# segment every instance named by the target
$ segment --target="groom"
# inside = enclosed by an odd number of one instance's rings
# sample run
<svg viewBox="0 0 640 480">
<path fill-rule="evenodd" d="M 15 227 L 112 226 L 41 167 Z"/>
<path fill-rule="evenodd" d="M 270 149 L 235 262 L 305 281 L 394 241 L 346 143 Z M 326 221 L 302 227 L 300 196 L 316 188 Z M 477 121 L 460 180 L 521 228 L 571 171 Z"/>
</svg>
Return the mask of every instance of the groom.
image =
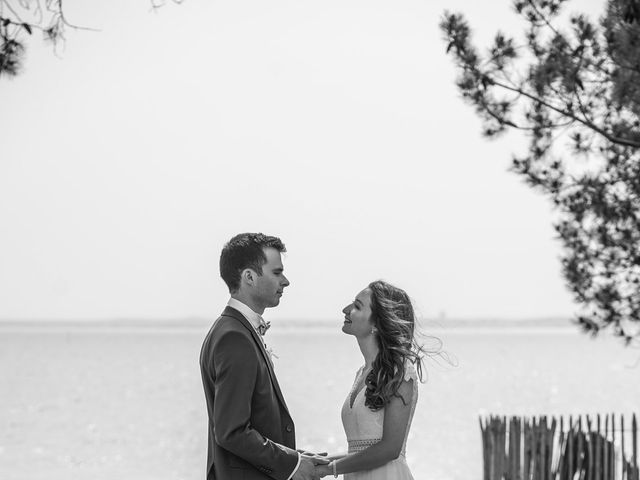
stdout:
<svg viewBox="0 0 640 480">
<path fill-rule="evenodd" d="M 243 233 L 232 238 L 223 248 L 220 259 L 220 274 L 230 290 L 231 297 L 221 315 L 212 326 L 202 345 L 200 364 L 208 411 L 208 437 L 207 480 L 308 480 L 320 478 L 315 471 L 315 465 L 329 463 L 324 457 L 296 452 L 294 426 L 274 371 L 272 361 L 262 337 L 268 326 L 261 317 L 266 308 L 278 306 L 284 289 L 290 284 L 283 272 L 281 253 L 287 250 L 279 238 L 257 233 Z"/>
</svg>

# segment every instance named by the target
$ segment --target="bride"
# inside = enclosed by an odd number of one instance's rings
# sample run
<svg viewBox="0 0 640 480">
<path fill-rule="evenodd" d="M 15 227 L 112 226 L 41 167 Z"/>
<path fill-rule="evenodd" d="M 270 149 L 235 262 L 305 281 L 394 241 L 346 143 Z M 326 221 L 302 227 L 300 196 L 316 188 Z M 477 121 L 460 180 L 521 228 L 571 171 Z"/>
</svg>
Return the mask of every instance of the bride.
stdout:
<svg viewBox="0 0 640 480">
<path fill-rule="evenodd" d="M 348 455 L 330 456 L 331 463 L 317 467 L 317 473 L 321 476 L 345 474 L 344 480 L 413 480 L 405 458 L 406 442 L 418 396 L 418 378 L 422 379 L 421 356 L 422 348 L 415 342 L 415 315 L 410 299 L 404 291 L 383 281 L 375 281 L 357 295 L 354 301 L 343 309 L 345 316 L 343 332 L 355 337 L 364 358 L 364 364 L 357 372 L 353 386 L 342 408 L 342 420 L 348 442 Z"/>
</svg>

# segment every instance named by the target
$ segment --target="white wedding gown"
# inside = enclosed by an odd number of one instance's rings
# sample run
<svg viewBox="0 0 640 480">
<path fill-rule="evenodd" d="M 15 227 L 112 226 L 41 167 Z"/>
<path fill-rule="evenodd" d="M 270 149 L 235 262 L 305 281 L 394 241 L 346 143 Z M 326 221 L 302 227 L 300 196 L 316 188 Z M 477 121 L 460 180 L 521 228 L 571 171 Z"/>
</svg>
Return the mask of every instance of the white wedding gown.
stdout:
<svg viewBox="0 0 640 480">
<path fill-rule="evenodd" d="M 352 388 L 343 405 L 341 415 L 348 442 L 348 453 L 354 453 L 365 449 L 381 440 L 383 432 L 384 408 L 375 412 L 371 411 L 365 404 L 365 388 L 362 388 L 357 394 L 351 407 L 350 403 L 353 393 L 359 382 L 364 367 L 361 367 L 358 371 Z M 413 393 L 411 403 L 411 410 L 400 456 L 396 459 L 378 468 L 346 474 L 344 476 L 344 480 L 414 480 L 406 462 L 405 453 L 407 440 L 418 397 L 418 379 L 414 365 L 407 362 L 405 369 L 405 380 L 413 380 Z"/>
</svg>

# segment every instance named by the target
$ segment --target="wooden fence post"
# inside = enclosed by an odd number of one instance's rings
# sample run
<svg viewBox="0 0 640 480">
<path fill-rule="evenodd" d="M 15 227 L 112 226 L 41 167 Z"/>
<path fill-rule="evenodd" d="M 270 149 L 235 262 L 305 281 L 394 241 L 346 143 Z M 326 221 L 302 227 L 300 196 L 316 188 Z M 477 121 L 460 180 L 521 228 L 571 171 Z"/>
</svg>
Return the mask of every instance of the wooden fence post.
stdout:
<svg viewBox="0 0 640 480">
<path fill-rule="evenodd" d="M 610 460 L 609 467 L 610 465 L 609 476 L 610 480 L 615 480 L 616 464 L 616 457 L 615 453 L 616 451 L 615 447 L 616 443 L 615 438 L 616 434 L 615 423 L 615 414 L 611 412 L 611 429 L 610 452 Z"/>
<path fill-rule="evenodd" d="M 479 424 L 481 432 L 481 437 L 483 453 L 483 480 L 489 480 L 488 469 L 489 456 L 488 447 L 486 427 L 483 422 L 483 418 L 479 416 Z"/>
<path fill-rule="evenodd" d="M 632 480 L 639 480 L 639 474 L 637 456 L 637 422 L 635 412 L 632 417 L 632 460 L 633 476 Z"/>
<path fill-rule="evenodd" d="M 578 480 L 584 480 L 584 462 L 585 458 L 584 454 L 585 446 L 585 441 L 582 429 L 582 416 L 580 415 L 578 419 L 576 434 L 577 445 L 576 452 L 576 471 L 578 474 Z"/>
<path fill-rule="evenodd" d="M 528 447 L 529 423 L 527 418 L 525 417 L 522 424 L 522 474 L 523 480 L 529 480 L 529 464 Z"/>
<path fill-rule="evenodd" d="M 547 439 L 546 447 L 547 453 L 546 476 L 547 480 L 553 480 L 553 464 L 554 454 L 555 438 L 555 434 L 557 426 L 557 418 L 553 417 L 550 430 Z"/>
<path fill-rule="evenodd" d="M 558 459 L 556 469 L 556 480 L 563 480 L 563 471 L 565 463 L 566 451 L 566 446 L 564 426 L 564 417 L 560 416 L 560 427 L 558 447 Z"/>
<path fill-rule="evenodd" d="M 546 447 L 547 443 L 548 427 L 547 417 L 543 415 L 542 420 L 540 427 L 540 436 L 539 434 L 540 442 L 539 444 L 540 448 L 540 480 L 548 480 L 546 474 L 547 454 Z"/>
<path fill-rule="evenodd" d="M 514 448 L 515 452 L 514 467 L 514 473 L 515 475 L 514 480 L 523 480 L 522 475 L 522 419 L 519 417 L 514 417 Z"/>
<path fill-rule="evenodd" d="M 573 420 L 571 415 L 569 418 L 568 443 L 568 462 L 567 479 L 572 480 L 574 475 L 574 441 Z"/>
<path fill-rule="evenodd" d="M 602 446 L 602 480 L 609 480 L 609 446 L 607 445 L 609 436 L 609 413 L 604 418 L 604 432 Z"/>
<path fill-rule="evenodd" d="M 508 464 L 506 480 L 515 480 L 516 478 L 515 464 L 516 460 L 516 445 L 515 438 L 516 432 L 515 425 L 516 417 L 512 417 L 509 419 L 508 438 L 508 445 L 507 466 Z"/>
<path fill-rule="evenodd" d="M 595 480 L 602 480 L 601 457 L 600 453 L 601 453 L 602 444 L 601 439 L 601 423 L 600 414 L 597 414 L 596 419 L 596 432 L 594 448 L 595 452 L 595 466 L 594 468 Z"/>
<path fill-rule="evenodd" d="M 625 450 L 625 434 L 624 421 L 624 417 L 625 416 L 621 415 L 620 420 L 621 444 L 622 468 L 622 472 L 621 479 L 624 480 L 627 478 L 627 466 Z"/>
<path fill-rule="evenodd" d="M 496 463 L 495 465 L 496 437 L 495 424 L 492 416 L 489 419 L 489 467 L 489 480 L 496 480 Z"/>
<path fill-rule="evenodd" d="M 592 425 L 590 417 L 587 414 L 586 418 L 587 428 L 587 440 L 588 444 L 587 448 L 588 462 L 588 469 L 587 480 L 595 480 L 595 458 L 594 460 L 595 451 L 594 447 L 595 435 L 592 429 Z"/>
</svg>

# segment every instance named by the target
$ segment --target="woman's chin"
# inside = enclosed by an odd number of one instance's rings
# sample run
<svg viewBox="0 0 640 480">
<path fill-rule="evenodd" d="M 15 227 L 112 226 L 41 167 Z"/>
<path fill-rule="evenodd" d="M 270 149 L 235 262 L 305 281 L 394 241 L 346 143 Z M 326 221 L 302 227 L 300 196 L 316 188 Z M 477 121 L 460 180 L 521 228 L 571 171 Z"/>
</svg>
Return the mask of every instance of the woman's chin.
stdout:
<svg viewBox="0 0 640 480">
<path fill-rule="evenodd" d="M 342 332 L 344 332 L 346 334 L 352 334 L 349 330 L 349 325 L 346 323 L 345 322 L 342 326 Z"/>
</svg>

